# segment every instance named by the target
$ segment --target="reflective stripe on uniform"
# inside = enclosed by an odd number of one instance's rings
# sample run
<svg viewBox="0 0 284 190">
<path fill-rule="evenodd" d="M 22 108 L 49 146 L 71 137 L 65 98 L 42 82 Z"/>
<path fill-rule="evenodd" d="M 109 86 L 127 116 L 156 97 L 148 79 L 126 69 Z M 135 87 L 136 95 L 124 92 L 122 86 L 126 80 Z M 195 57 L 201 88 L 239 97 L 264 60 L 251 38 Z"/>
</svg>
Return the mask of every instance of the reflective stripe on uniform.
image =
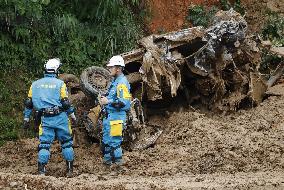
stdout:
<svg viewBox="0 0 284 190">
<path fill-rule="evenodd" d="M 71 122 L 68 118 L 68 124 L 69 134 L 72 135 L 72 131 Z"/>
<path fill-rule="evenodd" d="M 41 125 L 40 123 L 39 128 L 39 135 L 40 137 L 43 133 L 42 123 Z"/>
<path fill-rule="evenodd" d="M 64 82 L 60 90 L 60 95 L 61 99 L 63 98 L 67 98 L 66 97 L 68 98 L 67 91 L 67 88 L 65 83 Z"/>
<path fill-rule="evenodd" d="M 31 98 L 32 98 L 32 87 L 31 85 L 28 93 L 28 97 Z"/>
</svg>

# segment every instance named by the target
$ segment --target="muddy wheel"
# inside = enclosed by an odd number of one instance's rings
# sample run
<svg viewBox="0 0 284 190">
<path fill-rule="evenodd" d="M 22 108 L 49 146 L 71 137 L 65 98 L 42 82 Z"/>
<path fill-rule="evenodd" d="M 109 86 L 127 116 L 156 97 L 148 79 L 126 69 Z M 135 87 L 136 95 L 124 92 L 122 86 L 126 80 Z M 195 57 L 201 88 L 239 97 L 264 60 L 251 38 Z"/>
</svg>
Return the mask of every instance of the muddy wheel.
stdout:
<svg viewBox="0 0 284 190">
<path fill-rule="evenodd" d="M 110 75 L 109 71 L 101 67 L 93 66 L 88 68 L 83 71 L 80 78 L 81 86 L 84 92 L 88 95 L 92 97 L 97 97 L 99 93 L 100 94 L 104 94 L 106 93 L 108 89 L 112 78 Z"/>
<path fill-rule="evenodd" d="M 127 79 L 130 84 L 137 83 L 137 82 L 141 82 L 142 80 L 141 74 L 138 72 L 133 72 L 135 73 L 131 73 L 127 75 L 126 76 Z"/>
</svg>

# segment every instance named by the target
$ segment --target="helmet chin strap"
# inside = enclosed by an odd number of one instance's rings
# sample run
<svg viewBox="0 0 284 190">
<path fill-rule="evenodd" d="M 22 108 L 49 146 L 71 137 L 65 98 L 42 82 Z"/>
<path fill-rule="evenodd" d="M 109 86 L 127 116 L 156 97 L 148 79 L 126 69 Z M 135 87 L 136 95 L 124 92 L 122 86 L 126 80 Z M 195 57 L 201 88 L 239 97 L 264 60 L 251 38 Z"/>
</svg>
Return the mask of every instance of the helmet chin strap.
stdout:
<svg viewBox="0 0 284 190">
<path fill-rule="evenodd" d="M 48 74 L 56 74 L 54 75 L 58 76 L 60 68 L 62 64 L 60 61 L 60 59 L 56 58 L 52 58 L 54 59 L 49 59 L 46 63 L 45 65 L 44 63 L 45 73 Z"/>
<path fill-rule="evenodd" d="M 62 64 L 60 64 L 56 71 L 47 72 L 49 71 L 46 69 L 45 69 L 44 73 L 47 74 L 54 74 L 58 77 L 60 73 L 60 70 L 59 72 L 61 65 Z"/>
<path fill-rule="evenodd" d="M 58 69 L 56 72 L 49 72 L 46 70 L 45 69 L 44 74 L 55 74 L 57 77 L 60 73 Z"/>
</svg>

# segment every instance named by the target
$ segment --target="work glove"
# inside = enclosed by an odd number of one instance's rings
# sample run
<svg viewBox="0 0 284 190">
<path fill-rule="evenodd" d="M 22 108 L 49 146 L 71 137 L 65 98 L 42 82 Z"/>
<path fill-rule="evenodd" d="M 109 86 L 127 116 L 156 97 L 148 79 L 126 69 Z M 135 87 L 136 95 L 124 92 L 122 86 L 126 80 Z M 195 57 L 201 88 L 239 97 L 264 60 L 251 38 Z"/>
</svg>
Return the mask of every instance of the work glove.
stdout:
<svg viewBox="0 0 284 190">
<path fill-rule="evenodd" d="M 29 118 L 24 118 L 23 125 L 23 129 L 25 129 L 25 130 L 31 127 L 30 126 Z"/>
</svg>

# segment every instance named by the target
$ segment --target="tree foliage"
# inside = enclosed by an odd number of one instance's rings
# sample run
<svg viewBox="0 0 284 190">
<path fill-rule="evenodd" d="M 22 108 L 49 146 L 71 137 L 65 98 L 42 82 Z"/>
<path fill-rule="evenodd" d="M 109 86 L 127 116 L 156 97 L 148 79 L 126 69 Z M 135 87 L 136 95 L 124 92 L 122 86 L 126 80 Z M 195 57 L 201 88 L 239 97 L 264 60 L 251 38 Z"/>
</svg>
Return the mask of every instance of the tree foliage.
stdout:
<svg viewBox="0 0 284 190">
<path fill-rule="evenodd" d="M 187 20 L 191 22 L 193 26 L 199 26 L 208 27 L 208 26 L 212 21 L 213 17 L 218 10 L 218 8 L 214 6 L 207 10 L 203 5 L 198 5 L 190 7 L 188 13 Z"/>
<path fill-rule="evenodd" d="M 66 65 L 64 66 L 65 72 L 78 73 L 87 66 L 96 64 L 96 66 L 113 54 L 117 54 L 132 48 L 141 32 L 130 11 L 124 5 L 122 0 L 101 0 L 97 1 L 85 0 L 72 0 L 68 1 L 62 0 L 53 1 L 47 0 L 2 0 L 0 7 L 1 15 L 0 21 L 1 25 L 1 47 L 7 51 L 1 51 L 1 63 L 13 69 L 23 67 L 28 71 L 36 74 L 40 74 L 45 60 L 51 57 L 60 57 Z M 138 2 L 134 0 L 130 2 L 134 4 Z"/>
<path fill-rule="evenodd" d="M 269 40 L 272 41 L 273 44 L 277 46 L 284 46 L 284 37 L 283 39 L 284 33 L 284 17 L 274 12 L 268 12 L 268 19 L 266 22 L 262 31 L 262 35 L 265 40 Z"/>
<path fill-rule="evenodd" d="M 261 33 L 263 40 L 267 40 L 271 41 L 274 46 L 283 47 L 284 45 L 284 37 L 283 39 L 284 33 L 284 17 L 279 14 L 275 12 L 267 11 L 267 19 L 265 23 Z M 270 75 L 278 64 L 284 61 L 284 58 L 270 53 L 269 51 L 264 50 L 262 53 L 262 62 L 260 66 L 260 71 L 261 71 Z"/>
</svg>

